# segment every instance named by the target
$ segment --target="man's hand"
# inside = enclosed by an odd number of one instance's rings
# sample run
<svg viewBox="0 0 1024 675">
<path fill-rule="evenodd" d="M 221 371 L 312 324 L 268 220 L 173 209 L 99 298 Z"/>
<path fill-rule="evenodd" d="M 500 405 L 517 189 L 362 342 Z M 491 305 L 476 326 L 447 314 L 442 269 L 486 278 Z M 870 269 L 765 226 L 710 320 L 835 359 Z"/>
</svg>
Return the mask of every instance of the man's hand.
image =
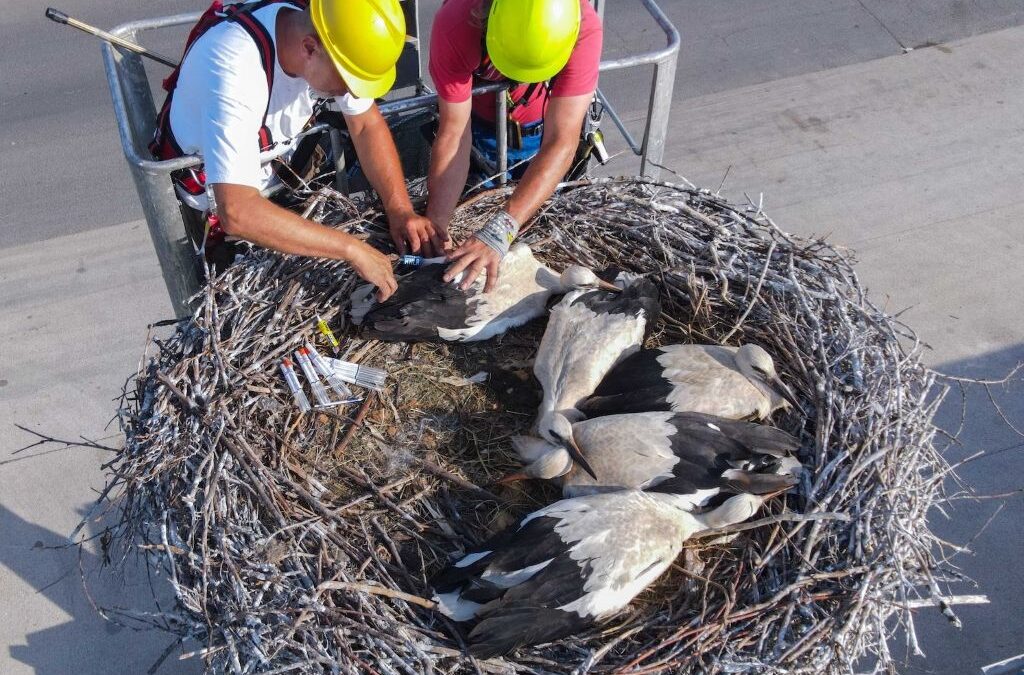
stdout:
<svg viewBox="0 0 1024 675">
<path fill-rule="evenodd" d="M 443 277 L 446 282 L 450 281 L 465 269 L 465 275 L 459 286 L 463 290 L 467 290 L 473 283 L 482 271 L 486 270 L 486 281 L 484 291 L 489 292 L 493 289 L 498 278 L 498 269 L 502 257 L 492 248 L 475 237 L 471 237 L 449 255 L 449 259 L 453 261 Z"/>
<path fill-rule="evenodd" d="M 414 212 L 408 212 L 389 218 L 389 225 L 390 233 L 399 254 L 404 255 L 410 253 L 427 257 L 438 257 L 444 255 L 445 248 L 448 243 L 447 231 L 437 227 L 429 219 Z"/>
<path fill-rule="evenodd" d="M 394 275 L 391 262 L 388 257 L 371 246 L 363 242 L 359 242 L 353 248 L 349 257 L 348 261 L 359 276 L 366 281 L 376 286 L 378 290 L 376 296 L 378 301 L 384 301 L 397 290 L 397 282 Z"/>
</svg>

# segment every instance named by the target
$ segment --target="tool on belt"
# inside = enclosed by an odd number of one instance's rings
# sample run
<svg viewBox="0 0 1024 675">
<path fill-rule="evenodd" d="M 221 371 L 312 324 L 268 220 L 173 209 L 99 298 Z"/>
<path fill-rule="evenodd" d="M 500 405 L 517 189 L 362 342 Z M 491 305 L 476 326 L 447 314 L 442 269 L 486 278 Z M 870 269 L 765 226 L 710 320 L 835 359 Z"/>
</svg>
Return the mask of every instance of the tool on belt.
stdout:
<svg viewBox="0 0 1024 675">
<path fill-rule="evenodd" d="M 581 139 L 581 143 L 587 147 L 588 153 L 593 155 L 602 166 L 610 160 L 610 156 L 604 144 L 604 138 L 599 126 L 604 114 L 604 106 L 595 94 L 588 109 L 583 125 Z"/>
<path fill-rule="evenodd" d="M 603 165 L 609 161 L 610 156 L 604 144 L 604 138 L 599 126 L 604 114 L 604 106 L 595 95 L 589 108 L 582 127 L 579 145 L 574 163 L 574 173 L 585 167 L 587 159 L 592 155 Z M 525 126 L 514 118 L 514 111 L 530 102 L 542 86 L 550 96 L 550 82 L 530 83 L 521 95 L 513 98 L 511 89 L 506 91 L 506 125 L 507 147 L 516 151 L 523 147 L 523 138 L 542 135 L 544 126 L 543 120 Z M 507 79 L 491 62 L 486 50 L 486 44 L 482 44 L 483 57 L 480 65 L 474 73 L 475 77 L 486 82 L 500 81 Z"/>
<path fill-rule="evenodd" d="M 506 90 L 505 95 L 508 103 L 506 125 L 507 147 L 516 150 L 523 149 L 523 138 L 541 135 L 543 131 L 543 120 L 526 125 L 521 124 L 518 120 L 514 119 L 513 114 L 516 110 L 526 104 L 533 98 L 539 87 L 547 87 L 546 83 L 530 83 L 522 95 L 514 99 L 511 94 L 511 90 Z"/>
</svg>

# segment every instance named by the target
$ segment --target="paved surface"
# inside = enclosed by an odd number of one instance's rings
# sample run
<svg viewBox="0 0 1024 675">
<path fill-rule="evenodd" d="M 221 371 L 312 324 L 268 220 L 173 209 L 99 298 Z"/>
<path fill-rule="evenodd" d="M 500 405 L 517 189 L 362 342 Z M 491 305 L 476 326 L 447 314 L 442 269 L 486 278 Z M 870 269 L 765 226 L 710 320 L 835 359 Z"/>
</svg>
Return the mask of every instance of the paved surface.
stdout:
<svg viewBox="0 0 1024 675">
<path fill-rule="evenodd" d="M 1024 230 L 1020 218 L 1019 176 L 1024 166 L 1024 129 L 1014 112 L 1024 106 L 1024 28 L 1015 28 L 883 59 L 690 99 L 674 113 L 673 126 L 681 131 L 666 160 L 697 184 L 717 189 L 728 169 L 722 193 L 735 201 L 763 199 L 766 210 L 780 226 L 794 233 L 823 235 L 858 252 L 860 276 L 878 302 L 893 312 L 909 308 L 903 318 L 931 347 L 925 359 L 942 372 L 973 378 L 998 378 L 1024 358 L 1022 334 Z M 993 605 L 960 609 L 966 625 L 960 633 L 944 625 L 935 612 L 922 612 L 922 646 L 931 658 L 914 666 L 942 673 L 972 673 L 985 664 L 1024 652 L 1024 573 L 1022 567 L 1024 439 L 1002 424 L 979 389 L 969 395 L 969 421 L 961 436 L 963 446 L 949 451 L 954 460 L 984 449 L 991 454 L 960 471 L 965 481 L 987 495 L 1018 491 L 1008 500 L 955 502 L 947 522 L 935 514 L 936 527 L 949 541 L 968 542 L 998 508 L 1004 510 L 971 545 L 974 554 L 958 561 L 965 573 L 978 580 Z M 997 401 L 1018 428 L 1024 430 L 1024 382 L 992 389 Z M 939 423 L 950 431 L 958 426 L 959 394 L 953 391 Z"/>
<path fill-rule="evenodd" d="M 44 6 L 31 0 L 6 0 L 0 22 L 0 142 L 0 248 L 143 218 L 129 176 L 122 160 L 96 39 L 43 19 Z M 963 37 L 1024 22 L 1024 5 L 1012 0 L 735 0 L 665 0 L 661 5 L 683 35 L 676 100 L 901 53 L 903 47 Z M 90 0 L 61 0 L 61 10 L 104 29 L 131 20 L 205 9 L 207 0 L 129 0 L 113 3 Z M 608 0 L 606 54 L 609 58 L 662 43 L 657 27 L 645 17 L 637 0 Z M 609 74 L 602 86 L 626 114 L 640 111 L 632 102 L 646 101 L 648 77 L 634 73 Z M 181 29 L 148 34 L 146 45 L 176 59 L 180 53 Z M 424 29 L 429 35 L 429 20 L 441 0 L 421 0 Z M 154 81 L 167 72 L 159 65 L 153 66 Z M 54 193 L 70 195 L 69 200 L 52 200 Z"/>
<path fill-rule="evenodd" d="M 705 0 L 663 3 L 684 36 L 667 162 L 699 185 L 716 189 L 729 169 L 722 192 L 736 201 L 764 193 L 765 209 L 788 231 L 831 235 L 832 241 L 858 249 L 861 276 L 890 311 L 910 308 L 904 317 L 932 347 L 927 360 L 942 371 L 970 377 L 996 377 L 1024 358 L 1020 212 L 1019 179 L 1023 169 L 1024 29 L 993 30 L 1024 23 L 1024 7 L 1009 1 L 773 0 L 727 4 Z M 95 614 L 77 581 L 78 555 L 55 547 L 69 533 L 101 484 L 104 450 L 66 450 L 29 459 L 12 451 L 33 441 L 14 422 L 60 436 L 103 438 L 122 382 L 139 361 L 147 324 L 170 315 L 169 304 L 118 148 L 96 47 L 91 39 L 41 20 L 41 7 L 15 0 L 0 19 L 0 232 L 0 601 L 0 673 L 144 672 L 169 643 L 161 634 L 117 631 Z M 1007 500 L 955 501 L 948 522 L 936 515 L 936 526 L 950 541 L 966 542 L 1001 510 L 958 563 L 994 604 L 961 609 L 965 630 L 948 629 L 933 612 L 919 612 L 918 630 L 929 659 L 914 659 L 908 669 L 957 674 L 1024 652 L 1022 572 L 1024 502 L 1019 493 Z M 962 476 L 980 492 L 992 494 L 1020 489 L 1024 468 L 1021 439 L 1001 424 L 983 393 L 968 394 L 968 420 L 952 458 L 987 450 L 990 456 L 963 467 Z M 634 2 L 614 2 L 608 10 L 608 57 L 660 42 L 651 25 L 636 19 Z M 137 1 L 112 5 L 80 0 L 60 8 L 103 26 L 153 14 L 153 5 Z M 606 77 L 602 85 L 630 121 L 641 115 L 647 77 Z M 150 593 L 135 573 L 124 583 L 98 576 L 91 587 L 104 603 L 141 606 Z M 992 388 L 1006 415 L 1024 429 L 1024 386 Z M 163 0 L 161 13 L 199 9 L 199 1 Z M 100 552 L 89 548 L 81 566 L 94 577 Z M 939 421 L 955 429 L 959 405 L 949 405 Z M 159 36 L 152 45 L 174 54 L 173 36 Z M 196 666 L 171 662 L 160 672 L 188 672 Z M 612 169 L 636 170 L 620 158 Z"/>
<path fill-rule="evenodd" d="M 14 423 L 73 440 L 80 436 L 116 444 L 116 426 L 107 427 L 125 377 L 134 370 L 146 341 L 146 323 L 171 313 L 145 224 L 136 222 L 88 231 L 0 252 L 0 510 L 0 646 L 0 673 L 33 673 L 44 675 L 120 673 L 144 673 L 172 640 L 156 632 L 136 633 L 106 622 L 95 612 L 81 586 L 78 552 L 62 547 L 103 484 L 100 465 L 111 457 L 109 451 L 70 449 L 43 454 L 46 449 L 12 453 L 36 440 L 15 427 Z M 144 577 L 133 570 L 125 582 L 98 572 L 100 551 L 90 545 L 80 560 L 98 604 L 150 609 L 152 605 Z M 194 672 L 173 667 L 162 672 Z"/>
</svg>

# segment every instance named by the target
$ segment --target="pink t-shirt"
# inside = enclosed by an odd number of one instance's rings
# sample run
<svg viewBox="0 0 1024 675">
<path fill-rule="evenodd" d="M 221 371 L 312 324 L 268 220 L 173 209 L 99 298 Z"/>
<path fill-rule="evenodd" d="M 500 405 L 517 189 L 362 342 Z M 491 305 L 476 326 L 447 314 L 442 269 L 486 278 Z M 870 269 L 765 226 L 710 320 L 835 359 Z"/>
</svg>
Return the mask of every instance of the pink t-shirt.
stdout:
<svg viewBox="0 0 1024 675">
<path fill-rule="evenodd" d="M 454 103 L 465 101 L 470 97 L 474 81 L 474 74 L 480 69 L 482 58 L 483 28 L 473 14 L 480 7 L 482 0 L 446 0 L 433 20 L 430 49 L 429 70 L 440 99 Z M 581 24 L 576 46 L 566 65 L 551 81 L 551 97 L 565 97 L 589 94 L 595 90 L 598 80 L 603 31 L 600 19 L 588 0 L 581 0 Z M 547 93 L 545 87 L 536 87 L 532 97 L 513 111 L 513 118 L 523 125 L 543 119 Z M 495 119 L 495 98 L 493 94 L 473 97 L 473 113 L 489 122 Z M 518 101 L 527 91 L 528 85 L 522 84 L 511 91 L 512 101 Z M 505 79 L 498 76 L 488 74 L 488 78 Z"/>
</svg>

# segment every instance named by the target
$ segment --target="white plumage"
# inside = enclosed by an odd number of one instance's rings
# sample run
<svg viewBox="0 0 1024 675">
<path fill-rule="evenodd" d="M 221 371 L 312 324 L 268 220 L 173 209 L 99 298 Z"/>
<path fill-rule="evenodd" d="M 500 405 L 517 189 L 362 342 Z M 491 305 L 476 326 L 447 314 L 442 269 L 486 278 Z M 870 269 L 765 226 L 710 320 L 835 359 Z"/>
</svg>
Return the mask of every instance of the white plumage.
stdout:
<svg viewBox="0 0 1024 675">
<path fill-rule="evenodd" d="M 600 291 L 577 290 L 568 294 L 552 309 L 535 361 L 534 372 L 543 389 L 543 399 L 539 410 L 538 433 L 548 440 L 554 440 L 548 433 L 551 415 L 556 412 L 575 420 L 583 417 L 576 409 L 579 402 L 590 394 L 615 363 L 641 346 L 648 321 L 656 319 L 660 312 L 657 289 L 651 282 L 621 273 L 616 283 L 624 289 L 617 294 Z"/>
<path fill-rule="evenodd" d="M 566 497 L 627 489 L 647 489 L 669 484 L 666 489 L 681 497 L 690 496 L 694 508 L 701 506 L 720 492 L 772 494 L 793 485 L 802 467 L 793 454 L 799 446 L 798 439 L 781 430 L 759 424 L 725 419 L 699 413 L 677 413 L 659 411 L 606 416 L 570 424 L 564 416 L 555 414 L 550 432 L 559 442 L 521 436 L 513 438 L 513 445 L 525 464 L 524 470 L 505 477 L 502 482 L 531 478 L 553 479 L 559 482 Z"/>
<path fill-rule="evenodd" d="M 731 419 L 765 419 L 775 410 L 793 405 L 799 410 L 799 402 L 778 376 L 771 356 L 759 345 L 747 344 L 738 347 L 676 344 L 637 351 L 622 360 L 608 372 L 592 394 L 579 404 L 579 409 L 588 417 L 620 413 L 659 410 L 708 413 Z"/>
<path fill-rule="evenodd" d="M 482 659 L 504 654 L 519 646 L 550 641 L 582 630 L 617 613 L 670 566 L 688 538 L 703 530 L 741 522 L 755 513 L 761 502 L 749 495 L 735 495 L 715 509 L 703 514 L 692 513 L 688 501 L 675 494 L 628 491 L 562 500 L 524 517 L 517 525 L 491 539 L 432 579 L 440 611 L 457 620 L 480 620 L 469 634 L 470 652 Z"/>
</svg>

